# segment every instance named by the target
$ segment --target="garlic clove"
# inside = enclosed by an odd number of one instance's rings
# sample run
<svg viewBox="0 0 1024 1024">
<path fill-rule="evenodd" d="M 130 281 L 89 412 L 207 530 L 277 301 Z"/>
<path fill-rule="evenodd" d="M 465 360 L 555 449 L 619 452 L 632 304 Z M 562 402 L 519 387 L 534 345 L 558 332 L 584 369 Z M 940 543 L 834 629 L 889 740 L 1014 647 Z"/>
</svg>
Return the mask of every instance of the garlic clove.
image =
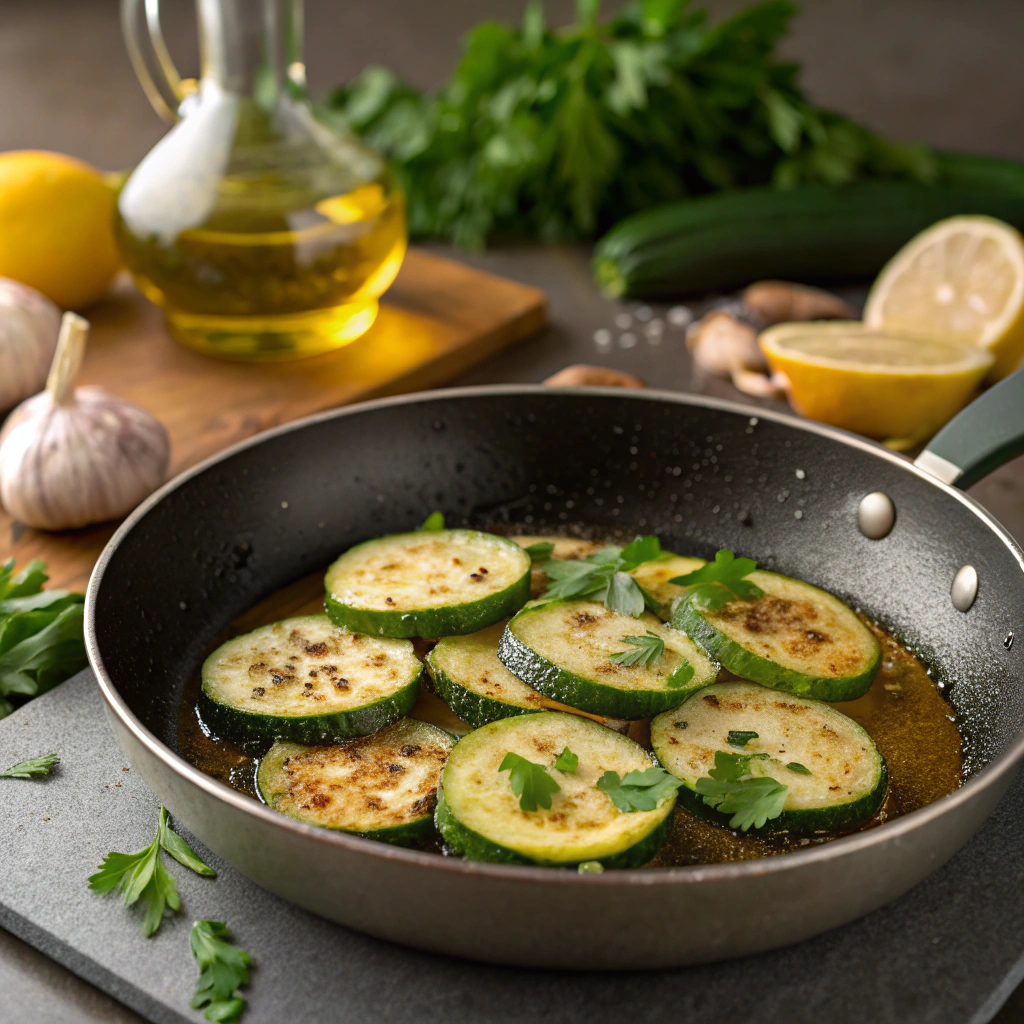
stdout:
<svg viewBox="0 0 1024 1024">
<path fill-rule="evenodd" d="M 743 292 L 742 301 L 744 311 L 764 327 L 783 322 L 834 319 L 858 319 L 858 313 L 849 303 L 832 293 L 815 287 L 776 280 L 766 280 L 753 283 Z"/>
<path fill-rule="evenodd" d="M 715 376 L 730 378 L 736 370 L 767 371 L 767 362 L 757 342 L 757 331 L 749 324 L 727 311 L 713 310 L 687 329 L 686 344 L 692 355 L 695 364 L 701 369 Z"/>
<path fill-rule="evenodd" d="M 45 296 L 20 282 L 0 277 L 0 412 L 10 409 L 20 401 L 38 392 L 43 386 L 54 354 L 61 318 L 59 309 Z"/>
<path fill-rule="evenodd" d="M 584 364 L 574 364 L 565 367 L 543 381 L 545 385 L 553 387 L 590 386 L 614 386 L 638 389 L 646 386 L 644 381 L 632 374 L 608 368 Z"/>
<path fill-rule="evenodd" d="M 12 412 L 0 434 L 0 502 L 9 514 L 26 525 L 48 530 L 71 529 L 119 518 L 127 514 L 165 480 L 171 445 L 166 429 L 155 417 L 136 405 L 96 387 L 73 387 L 84 349 L 88 323 L 72 313 L 66 314 L 46 390 L 23 402 Z"/>
</svg>

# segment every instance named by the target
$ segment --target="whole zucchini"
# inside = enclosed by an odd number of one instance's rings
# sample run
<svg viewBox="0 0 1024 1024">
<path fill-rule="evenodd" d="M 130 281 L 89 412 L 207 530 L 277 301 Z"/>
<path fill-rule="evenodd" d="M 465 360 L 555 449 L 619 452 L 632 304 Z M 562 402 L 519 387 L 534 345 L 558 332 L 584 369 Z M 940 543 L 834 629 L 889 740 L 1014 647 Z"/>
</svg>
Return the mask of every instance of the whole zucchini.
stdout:
<svg viewBox="0 0 1024 1024">
<path fill-rule="evenodd" d="M 786 190 L 763 187 L 734 190 L 655 207 L 622 221 L 598 242 L 594 257 L 594 274 L 603 292 L 612 297 L 656 298 L 735 289 L 765 277 L 820 283 L 870 280 L 907 241 L 936 221 L 956 214 L 986 214 L 1024 229 L 1024 169 L 1011 162 L 956 155 L 941 160 L 940 169 L 950 160 L 948 183 L 929 185 L 912 182 L 879 180 L 841 186 L 805 185 Z"/>
</svg>

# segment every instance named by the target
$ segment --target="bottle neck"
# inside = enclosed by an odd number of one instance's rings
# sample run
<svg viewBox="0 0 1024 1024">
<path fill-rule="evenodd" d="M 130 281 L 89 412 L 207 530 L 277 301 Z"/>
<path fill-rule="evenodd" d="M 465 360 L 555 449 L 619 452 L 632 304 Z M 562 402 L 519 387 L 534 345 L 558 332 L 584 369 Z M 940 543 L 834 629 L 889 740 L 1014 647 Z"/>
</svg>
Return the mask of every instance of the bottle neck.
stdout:
<svg viewBox="0 0 1024 1024">
<path fill-rule="evenodd" d="M 305 94 L 305 70 L 302 51 L 303 41 L 302 0 L 197 0 L 203 79 L 213 81 L 223 90 L 252 100 L 257 106 L 269 111 L 274 109 L 283 95 L 300 96 Z"/>
</svg>

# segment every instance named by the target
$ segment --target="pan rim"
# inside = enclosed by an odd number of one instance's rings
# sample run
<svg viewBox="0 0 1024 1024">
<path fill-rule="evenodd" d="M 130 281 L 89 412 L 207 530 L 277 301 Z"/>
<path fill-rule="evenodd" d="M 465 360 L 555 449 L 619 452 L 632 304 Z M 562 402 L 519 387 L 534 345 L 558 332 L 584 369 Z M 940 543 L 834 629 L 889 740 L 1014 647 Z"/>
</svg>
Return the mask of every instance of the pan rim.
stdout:
<svg viewBox="0 0 1024 1024">
<path fill-rule="evenodd" d="M 778 411 L 723 399 L 652 389 L 637 390 L 614 387 L 583 387 L 555 388 L 537 384 L 500 384 L 448 388 L 376 399 L 310 415 L 256 434 L 206 458 L 169 480 L 137 507 L 118 528 L 102 550 L 87 584 L 84 612 L 86 652 L 106 705 L 137 743 L 186 782 L 271 828 L 281 828 L 297 837 L 362 855 L 431 870 L 507 882 L 592 886 L 682 885 L 731 881 L 791 871 L 857 853 L 912 831 L 1001 782 L 1024 758 L 1024 730 L 1004 752 L 953 792 L 926 806 L 871 829 L 785 854 L 738 862 L 580 874 L 553 867 L 504 865 L 470 861 L 394 846 L 297 822 L 207 775 L 169 748 L 131 711 L 107 673 L 98 645 L 94 619 L 97 597 L 107 567 L 116 549 L 142 518 L 166 496 L 212 466 L 258 444 L 317 423 L 395 405 L 422 404 L 462 397 L 564 395 L 661 402 L 700 407 L 776 422 L 869 452 L 938 488 L 970 510 L 1003 542 L 1024 573 L 1024 551 L 1000 522 L 971 497 L 881 445 L 847 431 Z"/>
</svg>

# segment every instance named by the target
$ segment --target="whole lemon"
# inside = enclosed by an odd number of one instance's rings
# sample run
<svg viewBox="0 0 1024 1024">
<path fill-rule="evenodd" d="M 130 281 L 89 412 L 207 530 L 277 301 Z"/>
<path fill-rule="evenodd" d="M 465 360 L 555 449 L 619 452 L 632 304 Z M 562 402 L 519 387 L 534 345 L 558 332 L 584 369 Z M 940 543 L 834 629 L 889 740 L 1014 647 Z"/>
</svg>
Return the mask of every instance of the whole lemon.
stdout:
<svg viewBox="0 0 1024 1024">
<path fill-rule="evenodd" d="M 98 171 L 81 161 L 56 153 L 40 151 L 13 151 L 0 154 L 0 276 L 15 279 L 43 293 L 62 308 L 82 308 L 104 295 L 121 262 L 114 235 L 115 193 Z"/>
</svg>

